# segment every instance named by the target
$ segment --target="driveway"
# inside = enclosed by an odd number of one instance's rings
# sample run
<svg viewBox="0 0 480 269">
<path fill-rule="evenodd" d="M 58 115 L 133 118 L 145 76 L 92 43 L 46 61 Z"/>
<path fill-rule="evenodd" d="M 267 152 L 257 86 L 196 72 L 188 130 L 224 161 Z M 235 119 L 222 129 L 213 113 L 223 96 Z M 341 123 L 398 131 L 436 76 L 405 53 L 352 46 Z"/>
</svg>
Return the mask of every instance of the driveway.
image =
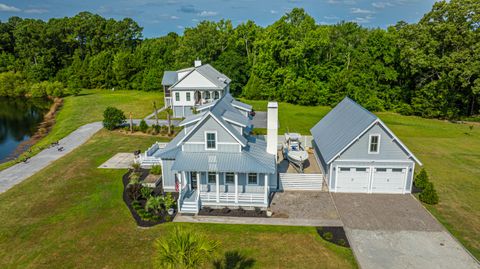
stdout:
<svg viewBox="0 0 480 269">
<path fill-rule="evenodd" d="M 337 213 L 330 194 L 328 192 L 306 191 L 285 191 L 285 192 L 276 192 L 270 204 L 270 208 L 273 213 L 272 218 L 284 219 L 289 223 L 293 221 L 298 225 L 305 226 L 342 226 L 342 223 Z"/>
<path fill-rule="evenodd" d="M 479 264 L 464 249 L 423 207 L 412 195 L 354 194 L 344 194 L 334 193 L 333 198 L 353 250 L 359 264 L 363 269 L 390 268 L 394 269 L 407 268 L 480 268 Z"/>
<path fill-rule="evenodd" d="M 255 111 L 255 115 L 252 120 L 252 124 L 254 125 L 254 128 L 267 128 L 267 112 L 263 111 Z"/>
</svg>

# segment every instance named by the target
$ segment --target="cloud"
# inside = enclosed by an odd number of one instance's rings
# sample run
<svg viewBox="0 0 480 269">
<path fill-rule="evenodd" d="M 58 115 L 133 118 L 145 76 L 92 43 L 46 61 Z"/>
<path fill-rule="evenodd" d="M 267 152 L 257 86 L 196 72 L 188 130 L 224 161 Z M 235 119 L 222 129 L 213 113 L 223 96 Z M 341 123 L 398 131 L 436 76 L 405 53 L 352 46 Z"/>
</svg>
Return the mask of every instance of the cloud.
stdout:
<svg viewBox="0 0 480 269">
<path fill-rule="evenodd" d="M 182 25 L 177 25 L 177 28 L 179 29 L 183 29 L 186 28 Z"/>
<path fill-rule="evenodd" d="M 355 14 L 371 14 L 375 13 L 374 11 L 365 9 L 357 8 L 351 8 L 351 9 L 350 13 Z"/>
<path fill-rule="evenodd" d="M 327 3 L 330 4 L 339 4 L 348 5 L 352 5 L 356 4 L 356 0 L 327 0 Z"/>
<path fill-rule="evenodd" d="M 197 13 L 200 11 L 198 10 L 192 5 L 182 5 L 179 10 L 180 12 L 187 13 Z"/>
<path fill-rule="evenodd" d="M 374 2 L 371 4 L 374 8 L 383 9 L 384 9 L 384 8 L 393 6 L 394 5 L 390 2 Z"/>
<path fill-rule="evenodd" d="M 1 3 L 0 4 L 0 11 L 9 12 L 18 12 L 22 10 L 18 8 L 13 6 L 9 6 L 5 4 Z"/>
<path fill-rule="evenodd" d="M 276 14 L 279 12 L 277 11 L 272 9 L 271 11 L 270 9 L 270 13 L 272 14 Z"/>
<path fill-rule="evenodd" d="M 219 13 L 218 12 L 212 11 L 204 11 L 206 10 L 203 11 L 199 13 L 198 12 L 198 16 L 203 17 L 210 17 L 215 16 Z"/>
<path fill-rule="evenodd" d="M 364 17 L 357 17 L 351 21 L 361 24 L 366 24 L 371 22 L 371 21 L 374 17 L 370 15 L 368 15 Z"/>
<path fill-rule="evenodd" d="M 336 16 L 324 16 L 323 18 L 327 20 L 337 20 L 340 18 Z"/>
<path fill-rule="evenodd" d="M 176 20 L 180 19 L 180 17 L 173 15 L 169 17 L 171 18 L 169 19 Z"/>
<path fill-rule="evenodd" d="M 41 9 L 31 8 L 33 9 L 28 9 L 24 10 L 25 13 L 34 14 L 40 14 L 47 13 L 50 11 L 46 9 Z"/>
</svg>

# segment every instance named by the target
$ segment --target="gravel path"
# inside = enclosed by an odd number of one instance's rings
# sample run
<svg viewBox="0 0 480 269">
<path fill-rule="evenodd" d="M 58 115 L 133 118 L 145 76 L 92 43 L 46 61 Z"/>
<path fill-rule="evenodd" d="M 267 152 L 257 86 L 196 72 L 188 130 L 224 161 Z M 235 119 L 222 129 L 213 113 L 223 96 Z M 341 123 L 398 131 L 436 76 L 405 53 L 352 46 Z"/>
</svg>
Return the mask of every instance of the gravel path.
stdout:
<svg viewBox="0 0 480 269">
<path fill-rule="evenodd" d="M 95 122 L 89 124 L 83 125 L 66 137 L 60 140 L 58 146 L 49 148 L 42 151 L 31 158 L 25 163 L 19 163 L 0 172 L 0 193 L 2 193 L 36 173 L 44 168 L 54 161 L 64 156 L 76 148 L 84 143 L 103 127 L 101 122 Z M 63 147 L 63 152 L 57 149 Z"/>
</svg>

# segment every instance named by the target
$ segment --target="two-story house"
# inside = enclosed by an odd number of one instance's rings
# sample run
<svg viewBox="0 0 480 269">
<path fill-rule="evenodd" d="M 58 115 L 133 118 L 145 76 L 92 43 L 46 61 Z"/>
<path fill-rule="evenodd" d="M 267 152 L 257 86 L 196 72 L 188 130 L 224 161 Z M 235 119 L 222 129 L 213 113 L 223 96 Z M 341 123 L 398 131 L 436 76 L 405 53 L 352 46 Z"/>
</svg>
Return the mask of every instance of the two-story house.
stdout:
<svg viewBox="0 0 480 269">
<path fill-rule="evenodd" d="M 183 118 L 192 115 L 194 111 L 193 108 L 209 103 L 220 98 L 229 92 L 229 87 L 231 80 L 226 76 L 208 64 L 203 64 L 198 60 L 194 62 L 194 67 L 183 69 L 176 71 L 165 71 L 162 81 L 162 85 L 164 90 L 165 105 L 171 107 L 175 118 Z"/>
<path fill-rule="evenodd" d="M 196 113 L 186 117 L 179 125 L 185 128 L 169 143 L 163 149 L 156 143 L 142 156 L 141 161 L 144 166 L 159 163 L 162 167 L 162 183 L 165 191 L 179 191 L 179 212 L 196 213 L 202 206 L 227 207 L 255 207 L 266 208 L 269 202 L 270 192 L 277 189 L 277 181 L 276 164 L 278 107 L 276 103 L 269 103 L 268 117 L 270 122 L 267 137 L 268 143 L 249 135 L 252 127 L 249 116 L 252 107 L 234 99 L 230 94 L 226 93 L 217 100 L 198 107 Z"/>
</svg>

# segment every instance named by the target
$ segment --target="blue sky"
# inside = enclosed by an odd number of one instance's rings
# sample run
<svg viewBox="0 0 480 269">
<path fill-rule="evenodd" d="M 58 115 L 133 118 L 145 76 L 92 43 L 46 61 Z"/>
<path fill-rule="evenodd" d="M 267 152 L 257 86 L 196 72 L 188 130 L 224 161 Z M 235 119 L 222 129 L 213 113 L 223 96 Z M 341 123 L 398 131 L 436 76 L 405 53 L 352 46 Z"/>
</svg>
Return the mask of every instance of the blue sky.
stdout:
<svg viewBox="0 0 480 269">
<path fill-rule="evenodd" d="M 145 37 L 155 37 L 171 32 L 182 33 L 184 28 L 195 26 L 200 20 L 212 20 L 229 19 L 236 25 L 250 19 L 263 26 L 268 25 L 277 20 L 285 13 L 296 7 L 304 8 L 318 23 L 327 24 L 335 23 L 342 20 L 349 21 L 355 21 L 366 27 L 379 27 L 384 28 L 401 20 L 409 22 L 417 22 L 424 14 L 430 10 L 435 0 L 277 0 L 198 0 L 194 1 L 178 0 L 47 0 L 40 1 L 23 0 L 0 0 L 0 20 L 4 21 L 13 16 L 36 18 L 47 20 L 53 17 L 59 17 L 72 16 L 81 11 L 88 11 L 99 14 L 105 17 L 119 19 L 130 16 L 144 28 L 143 33 Z"/>
</svg>

